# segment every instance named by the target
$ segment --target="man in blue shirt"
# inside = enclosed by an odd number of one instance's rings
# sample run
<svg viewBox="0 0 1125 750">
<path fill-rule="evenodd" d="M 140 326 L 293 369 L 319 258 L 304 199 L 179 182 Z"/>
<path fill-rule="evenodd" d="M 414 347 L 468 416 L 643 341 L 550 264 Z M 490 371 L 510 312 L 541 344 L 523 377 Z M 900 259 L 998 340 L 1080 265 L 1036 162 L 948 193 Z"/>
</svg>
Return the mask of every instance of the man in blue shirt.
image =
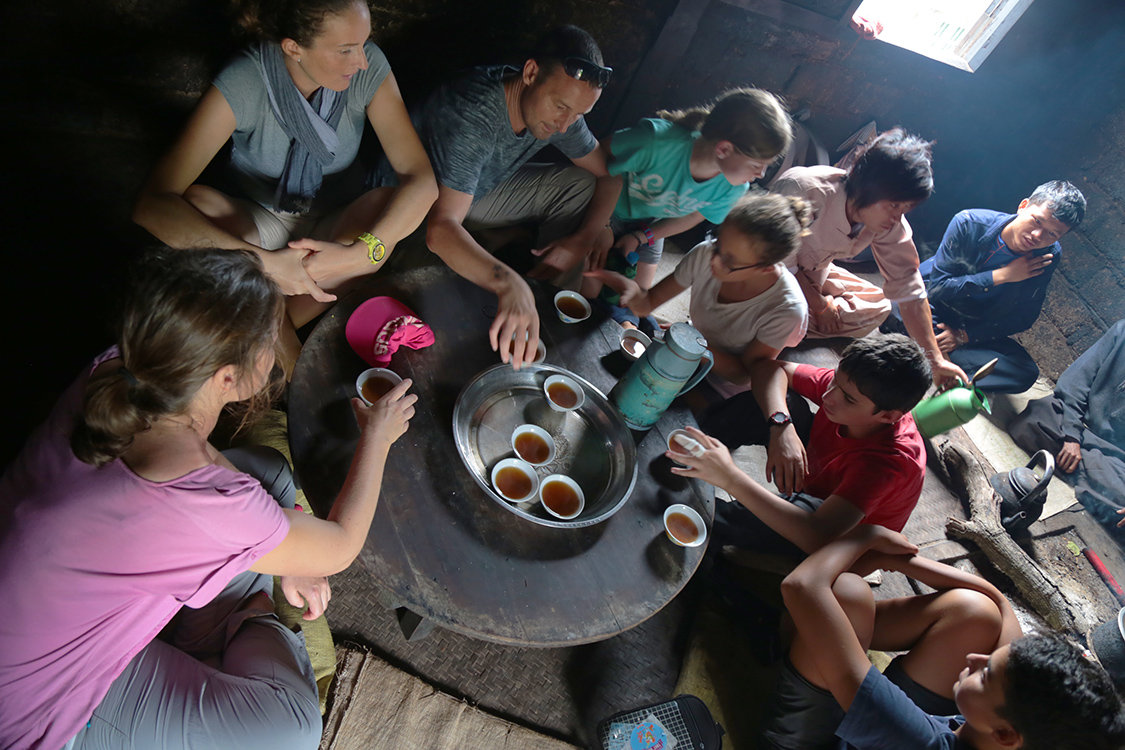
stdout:
<svg viewBox="0 0 1125 750">
<path fill-rule="evenodd" d="M 854 569 L 861 573 L 876 568 L 921 572 L 923 578 L 942 575 L 945 567 L 916 556 L 917 548 L 899 534 L 879 526 L 862 525 L 808 557 L 782 584 L 782 593 L 797 630 L 788 656 L 807 691 L 826 692 L 844 713 L 835 733 L 845 748 L 860 750 L 907 748 L 915 750 L 1116 750 L 1125 744 L 1125 711 L 1108 675 L 1057 634 L 1018 637 L 1018 625 L 1004 628 L 994 651 L 968 654 L 952 689 L 957 716 L 934 716 L 916 705 L 901 688 L 869 663 L 866 648 L 901 650 L 939 664 L 952 660 L 948 649 L 922 655 L 943 629 L 935 598 L 958 595 L 956 590 L 877 603 Z M 786 747 L 836 747 L 824 735 Z M 972 618 L 946 624 L 957 630 L 972 629 L 980 624 Z M 1000 604 L 989 589 L 977 584 L 972 587 Z M 944 575 L 966 575 L 950 568 Z"/>
<path fill-rule="evenodd" d="M 940 350 L 969 374 L 993 358 L 1000 358 L 994 373 L 978 382 L 983 390 L 1001 393 L 1020 393 L 1031 387 L 1040 373 L 1037 366 L 1025 349 L 1009 336 L 1029 329 L 1038 317 L 1046 294 L 1046 289 L 1061 252 L 1058 240 L 1082 222 L 1087 204 L 1082 193 L 1068 181 L 1053 181 L 1043 184 L 1019 204 L 1017 214 L 1006 214 L 986 209 L 968 209 L 957 214 L 948 227 L 936 255 L 919 266 L 926 285 Z"/>
</svg>

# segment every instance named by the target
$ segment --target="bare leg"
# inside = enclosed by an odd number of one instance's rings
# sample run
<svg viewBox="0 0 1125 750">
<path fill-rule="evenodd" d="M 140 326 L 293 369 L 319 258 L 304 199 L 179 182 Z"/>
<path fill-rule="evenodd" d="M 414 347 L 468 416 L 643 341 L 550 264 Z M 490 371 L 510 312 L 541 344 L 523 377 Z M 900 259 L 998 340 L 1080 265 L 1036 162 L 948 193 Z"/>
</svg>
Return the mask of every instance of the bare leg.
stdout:
<svg viewBox="0 0 1125 750">
<path fill-rule="evenodd" d="M 198 210 L 219 228 L 252 244 L 260 246 L 261 242 L 257 227 L 250 213 L 243 207 L 222 192 L 200 184 L 193 184 L 186 189 L 183 196 L 185 200 Z"/>
<path fill-rule="evenodd" d="M 876 605 L 869 585 L 860 577 L 851 573 L 845 573 L 838 577 L 831 589 L 848 617 L 861 644 L 865 649 L 870 648 L 876 619 Z M 790 661 L 799 674 L 818 687 L 827 689 L 827 684 L 816 665 L 814 654 L 819 650 L 833 647 L 833 644 L 814 639 L 808 640 L 799 632 L 795 632 L 789 652 Z"/>
<path fill-rule="evenodd" d="M 383 213 L 394 194 L 394 188 L 376 188 L 365 193 L 342 210 L 331 213 L 317 224 L 310 236 L 316 239 L 323 239 L 348 245 L 355 241 L 359 234 L 371 230 Z M 288 315 L 295 329 L 299 329 L 325 311 L 334 303 L 321 303 L 306 294 L 288 299 Z M 354 279 L 349 279 L 325 289 L 339 295 L 348 290 Z M 389 248 L 384 264 L 388 261 L 393 248 Z M 295 351 L 299 353 L 299 342 Z"/>
<path fill-rule="evenodd" d="M 290 315 L 282 323 L 277 346 L 278 363 L 283 369 L 286 383 L 291 382 L 295 366 L 301 350 L 301 343 Z M 287 298 L 287 309 L 291 309 L 294 300 L 307 298 L 311 300 L 311 297 L 303 296 L 298 298 L 291 297 Z"/>
<path fill-rule="evenodd" d="M 903 669 L 911 679 L 934 693 L 949 698 L 953 698 L 953 686 L 965 663 L 965 657 L 971 653 L 989 654 L 995 649 L 1001 630 L 1001 613 L 994 603 L 983 594 L 965 589 L 954 589 L 926 595 L 880 601 L 876 606 L 871 648 L 887 651 L 910 651 L 902 659 Z"/>
</svg>

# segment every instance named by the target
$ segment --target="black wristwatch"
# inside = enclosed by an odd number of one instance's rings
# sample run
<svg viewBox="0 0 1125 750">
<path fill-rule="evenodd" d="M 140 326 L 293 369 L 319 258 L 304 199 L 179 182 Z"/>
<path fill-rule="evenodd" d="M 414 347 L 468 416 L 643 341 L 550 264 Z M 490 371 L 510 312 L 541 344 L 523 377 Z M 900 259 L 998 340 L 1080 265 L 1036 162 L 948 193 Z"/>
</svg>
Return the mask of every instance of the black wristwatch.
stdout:
<svg viewBox="0 0 1125 750">
<path fill-rule="evenodd" d="M 791 424 L 792 422 L 790 415 L 782 411 L 776 411 L 767 418 L 767 427 L 782 427 Z"/>
</svg>

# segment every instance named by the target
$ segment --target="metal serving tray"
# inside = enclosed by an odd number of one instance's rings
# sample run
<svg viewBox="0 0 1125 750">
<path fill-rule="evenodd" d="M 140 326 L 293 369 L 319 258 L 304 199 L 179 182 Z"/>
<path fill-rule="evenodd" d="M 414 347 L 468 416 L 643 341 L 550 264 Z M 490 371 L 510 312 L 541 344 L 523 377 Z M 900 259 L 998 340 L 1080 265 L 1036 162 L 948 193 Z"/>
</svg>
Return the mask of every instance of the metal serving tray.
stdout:
<svg viewBox="0 0 1125 750">
<path fill-rule="evenodd" d="M 625 504 L 636 482 L 637 471 L 636 448 L 630 432 L 621 417 L 602 393 L 584 379 L 564 369 L 544 364 L 526 366 L 517 371 L 507 364 L 501 364 L 484 371 L 467 384 L 459 395 L 454 409 L 453 428 L 459 455 L 479 486 L 496 502 L 509 511 L 534 523 L 558 528 L 576 528 L 596 524 L 609 518 Z M 536 469 L 540 479 L 550 474 L 567 474 L 580 485 L 586 498 L 583 512 L 575 519 L 561 520 L 549 515 L 539 502 L 525 509 L 502 498 L 492 487 L 490 478 L 492 467 L 503 458 L 517 457 L 511 446 L 511 435 L 516 427 L 527 422 L 548 431 L 556 443 L 557 452 L 554 462 Z M 573 412 L 556 412 L 548 406 L 543 388 L 546 378 L 556 374 L 567 375 L 584 388 L 584 405 Z"/>
</svg>

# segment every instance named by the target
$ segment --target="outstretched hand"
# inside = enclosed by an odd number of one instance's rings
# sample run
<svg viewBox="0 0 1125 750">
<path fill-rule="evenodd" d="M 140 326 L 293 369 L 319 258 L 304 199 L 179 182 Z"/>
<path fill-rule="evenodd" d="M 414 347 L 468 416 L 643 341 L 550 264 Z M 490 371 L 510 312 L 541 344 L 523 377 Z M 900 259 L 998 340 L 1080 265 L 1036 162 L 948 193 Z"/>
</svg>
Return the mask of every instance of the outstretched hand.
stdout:
<svg viewBox="0 0 1125 750">
<path fill-rule="evenodd" d="M 935 360 L 931 362 L 932 375 L 934 385 L 941 390 L 949 386 L 956 385 L 958 380 L 963 384 L 969 383 L 969 378 L 961 368 L 943 356 L 940 360 Z"/>
<path fill-rule="evenodd" d="M 632 307 L 632 303 L 638 303 L 643 301 L 646 294 L 635 280 L 629 278 L 620 273 L 603 269 L 585 271 L 583 276 L 597 279 L 620 294 L 620 306 L 628 307 L 636 314 L 640 314 Z M 642 313 L 646 316 L 650 311 Z"/>
<path fill-rule="evenodd" d="M 554 279 L 563 273 L 585 263 L 589 248 L 582 245 L 576 236 L 572 235 L 552 242 L 542 248 L 531 250 L 532 254 L 540 258 L 540 262 L 527 274 L 529 278 L 548 281 Z"/>
<path fill-rule="evenodd" d="M 489 340 L 492 350 L 499 352 L 502 362 L 512 364 L 513 368 L 518 370 L 523 364 L 530 364 L 534 359 L 538 346 L 540 321 L 533 294 L 527 282 L 513 274 L 511 285 L 498 294 L 498 302 L 497 313 L 489 329 Z"/>
<path fill-rule="evenodd" d="M 612 232 L 607 228 L 602 228 L 593 233 L 580 232 L 559 239 L 542 248 L 532 250 L 532 254 L 541 258 L 541 262 L 527 274 L 529 278 L 549 281 L 574 268 L 581 267 L 585 270 L 594 270 L 603 268 L 613 241 Z"/>
</svg>

